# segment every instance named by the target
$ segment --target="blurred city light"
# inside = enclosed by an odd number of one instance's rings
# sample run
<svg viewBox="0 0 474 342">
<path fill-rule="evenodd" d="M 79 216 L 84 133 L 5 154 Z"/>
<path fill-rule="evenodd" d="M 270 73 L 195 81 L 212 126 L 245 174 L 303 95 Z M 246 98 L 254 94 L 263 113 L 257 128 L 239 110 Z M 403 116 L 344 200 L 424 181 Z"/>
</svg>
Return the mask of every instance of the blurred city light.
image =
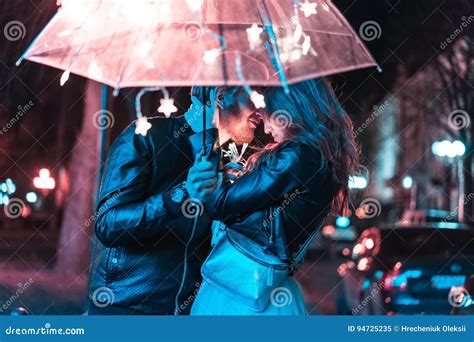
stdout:
<svg viewBox="0 0 474 342">
<path fill-rule="evenodd" d="M 366 188 L 368 183 L 366 178 L 361 176 L 350 176 L 348 185 L 350 189 L 364 189 Z"/>
<path fill-rule="evenodd" d="M 374 240 L 370 238 L 366 239 L 368 240 L 365 240 L 364 244 L 367 249 L 372 249 L 375 245 Z"/>
<path fill-rule="evenodd" d="M 322 230 L 322 234 L 327 237 L 328 237 L 332 236 L 335 232 L 336 230 L 334 226 L 330 225 L 326 225 Z"/>
<path fill-rule="evenodd" d="M 38 199 L 38 197 L 36 193 L 34 192 L 29 192 L 26 194 L 26 198 L 27 202 L 32 203 L 36 203 Z"/>
<path fill-rule="evenodd" d="M 13 179 L 7 178 L 4 184 L 6 185 L 6 192 L 9 194 L 13 194 L 16 190 L 16 186 L 12 180 Z"/>
<path fill-rule="evenodd" d="M 359 243 L 357 243 L 354 247 L 353 249 L 353 253 L 354 255 L 358 255 L 362 254 L 365 249 L 363 245 Z"/>
<path fill-rule="evenodd" d="M 462 156 L 465 154 L 466 148 L 463 142 L 459 141 L 460 140 L 455 140 L 452 144 L 453 150 L 454 150 L 456 155 L 461 156 Z"/>
<path fill-rule="evenodd" d="M 402 181 L 402 184 L 403 188 L 408 189 L 412 188 L 413 184 L 413 178 L 410 176 L 405 176 Z"/>
<path fill-rule="evenodd" d="M 444 140 L 442 141 L 437 141 L 432 144 L 432 152 L 435 156 L 442 157 L 446 157 L 453 158 L 459 156 L 464 156 L 466 149 L 465 144 L 458 140 L 452 142 L 448 140 Z"/>
<path fill-rule="evenodd" d="M 350 226 L 350 219 L 348 217 L 344 216 L 338 216 L 335 222 L 337 227 L 340 228 L 346 228 Z"/>
<path fill-rule="evenodd" d="M 39 177 L 34 177 L 33 182 L 34 186 L 39 189 L 54 189 L 55 187 L 55 182 L 54 178 L 50 177 L 50 172 L 48 169 L 44 168 L 39 171 Z"/>
<path fill-rule="evenodd" d="M 454 286 L 461 286 L 465 283 L 466 277 L 465 275 L 435 275 L 431 277 L 431 282 L 433 287 L 437 289 L 449 289 Z"/>
<path fill-rule="evenodd" d="M 360 271 L 366 271 L 364 270 L 368 269 L 369 261 L 369 259 L 365 257 L 361 259 L 360 259 L 357 265 L 357 269 Z"/>
</svg>

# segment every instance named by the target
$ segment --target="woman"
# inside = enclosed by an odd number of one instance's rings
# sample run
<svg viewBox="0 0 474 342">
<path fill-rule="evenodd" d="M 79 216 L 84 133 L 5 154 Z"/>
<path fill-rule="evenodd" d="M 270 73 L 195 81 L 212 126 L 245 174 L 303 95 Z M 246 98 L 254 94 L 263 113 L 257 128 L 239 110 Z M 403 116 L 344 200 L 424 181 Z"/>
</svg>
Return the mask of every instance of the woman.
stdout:
<svg viewBox="0 0 474 342">
<path fill-rule="evenodd" d="M 248 171 L 232 183 L 226 184 L 219 188 L 209 201 L 205 203 L 206 210 L 213 219 L 223 222 L 228 231 L 236 231 L 255 242 L 269 253 L 290 264 L 294 261 L 296 255 L 321 226 L 331 209 L 339 211 L 347 207 L 348 195 L 348 178 L 357 168 L 358 151 L 352 133 L 351 121 L 338 102 L 330 86 L 325 79 L 304 81 L 290 87 L 290 94 L 285 94 L 282 88 L 267 88 L 265 95 L 267 106 L 261 114 L 266 134 L 271 134 L 275 143 L 268 146 L 251 157 L 246 167 Z M 204 281 L 193 305 L 192 315 L 306 315 L 302 293 L 298 283 L 289 275 L 277 284 L 271 284 L 273 290 L 263 310 L 256 310 L 245 303 L 239 295 L 219 285 L 223 280 L 216 281 L 204 273 L 206 265 L 214 257 L 212 252 L 203 268 Z M 274 233 L 269 233 L 269 222 L 277 227 Z M 227 279 L 228 283 L 242 281 L 242 279 Z M 220 268 L 225 271 L 225 264 Z"/>
</svg>

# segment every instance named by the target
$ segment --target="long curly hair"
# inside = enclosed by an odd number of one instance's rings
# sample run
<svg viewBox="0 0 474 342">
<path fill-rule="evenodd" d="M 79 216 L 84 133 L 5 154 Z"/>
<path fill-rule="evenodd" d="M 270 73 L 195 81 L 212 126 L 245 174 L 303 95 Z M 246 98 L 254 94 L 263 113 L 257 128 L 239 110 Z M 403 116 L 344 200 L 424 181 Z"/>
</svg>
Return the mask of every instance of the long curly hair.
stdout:
<svg viewBox="0 0 474 342">
<path fill-rule="evenodd" d="M 264 90 L 266 105 L 262 115 L 271 116 L 279 126 L 288 129 L 287 134 L 289 140 L 306 142 L 320 151 L 332 175 L 336 190 L 333 199 L 333 211 L 345 214 L 349 203 L 348 181 L 350 176 L 359 171 L 359 147 L 354 138 L 352 121 L 340 104 L 331 86 L 326 79 L 320 78 L 297 83 L 289 86 L 290 91 L 287 95 L 281 87 L 271 87 Z M 271 157 L 276 148 L 281 144 L 273 144 L 268 145 L 263 149 L 254 154 L 248 161 L 248 167 L 252 168 L 256 166 L 262 161 Z"/>
</svg>

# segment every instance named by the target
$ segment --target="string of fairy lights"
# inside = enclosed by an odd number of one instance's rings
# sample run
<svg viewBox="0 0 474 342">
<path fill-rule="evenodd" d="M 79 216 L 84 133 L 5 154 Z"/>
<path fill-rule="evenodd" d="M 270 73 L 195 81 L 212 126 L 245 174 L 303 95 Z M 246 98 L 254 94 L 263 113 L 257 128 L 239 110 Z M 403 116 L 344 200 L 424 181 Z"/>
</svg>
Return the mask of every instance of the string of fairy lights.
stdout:
<svg viewBox="0 0 474 342">
<path fill-rule="evenodd" d="M 249 54 L 266 50 L 268 55 L 285 91 L 289 92 L 284 69 L 285 65 L 296 61 L 308 54 L 318 57 L 317 53 L 311 44 L 311 37 L 305 33 L 300 21 L 300 14 L 307 18 L 318 14 L 319 9 L 330 13 L 331 7 L 324 1 L 317 2 L 293 0 L 293 11 L 285 25 L 285 29 L 275 26 L 272 22 L 262 1 L 256 1 L 262 21 L 261 23 L 253 23 L 245 28 L 248 44 L 248 50 L 244 52 Z M 202 20 L 202 13 L 204 0 L 185 0 L 186 4 L 203 33 L 215 37 L 219 42 L 219 46 L 204 51 L 202 58 L 203 63 L 208 64 L 216 63 L 218 59 L 228 48 L 226 40 L 223 34 L 212 31 Z M 178 110 L 165 87 L 149 87 L 141 90 L 137 95 L 135 103 L 137 119 L 135 133 L 145 136 L 151 125 L 141 111 L 140 101 L 145 92 L 160 91 L 164 95 L 156 111 L 168 118 Z M 250 86 L 245 78 L 242 65 L 241 51 L 234 51 L 234 61 L 238 78 L 257 110 L 266 106 L 264 96 Z M 136 34 L 137 46 L 129 55 L 134 54 L 144 57 L 145 63 L 151 63 L 154 69 L 159 71 L 159 67 L 152 58 L 145 58 L 153 48 L 153 42 L 149 40 L 143 40 L 141 36 Z M 60 85 L 64 87 L 70 76 L 71 70 L 76 60 L 81 54 L 87 43 L 83 42 L 71 57 L 67 68 L 60 77 Z M 90 78 L 96 80 L 103 80 L 103 71 L 97 59 L 99 52 L 96 52 L 87 69 L 87 73 Z M 153 20 L 152 14 L 139 8 L 135 13 L 137 23 L 142 23 Z M 79 10 L 78 0 L 57 0 L 58 10 L 63 10 L 71 6 Z M 77 27 L 68 29 L 60 33 L 62 37 L 71 35 L 85 24 L 89 16 L 85 15 Z M 117 96 L 121 87 L 121 82 L 127 63 L 123 60 L 121 73 L 117 78 L 117 84 L 113 94 Z M 116 3 L 117 6 L 127 6 L 126 11 L 134 21 L 131 6 L 138 6 L 135 2 Z M 166 10 L 160 8 L 161 17 L 166 15 Z M 284 13 L 279 13 L 282 19 L 289 17 Z M 267 40 L 263 39 L 266 32 Z"/>
</svg>

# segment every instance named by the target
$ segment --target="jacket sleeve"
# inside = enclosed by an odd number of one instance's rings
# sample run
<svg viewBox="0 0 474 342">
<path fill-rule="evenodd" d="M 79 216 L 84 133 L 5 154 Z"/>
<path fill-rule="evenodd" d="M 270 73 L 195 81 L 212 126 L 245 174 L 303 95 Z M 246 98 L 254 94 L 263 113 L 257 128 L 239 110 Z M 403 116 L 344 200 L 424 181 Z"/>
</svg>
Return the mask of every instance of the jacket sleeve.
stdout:
<svg viewBox="0 0 474 342">
<path fill-rule="evenodd" d="M 262 210 L 280 202 L 293 191 L 303 186 L 314 177 L 318 177 L 317 173 L 322 171 L 323 165 L 320 152 L 304 143 L 290 142 L 281 146 L 268 161 L 263 162 L 254 170 L 245 174 L 232 183 L 225 184 L 218 189 L 205 204 L 207 213 L 214 219 L 229 223 L 254 212 Z"/>
<path fill-rule="evenodd" d="M 135 124 L 132 124 L 119 136 L 111 147 L 100 188 L 96 214 L 95 231 L 98 238 L 106 247 L 132 244 L 144 239 L 163 236 L 171 229 L 179 236 L 186 236 L 188 224 L 173 224 L 175 219 L 185 219 L 180 213 L 180 208 L 170 200 L 170 191 L 151 195 L 148 193 L 151 173 L 151 162 L 150 134 L 145 137 L 134 133 Z"/>
</svg>

